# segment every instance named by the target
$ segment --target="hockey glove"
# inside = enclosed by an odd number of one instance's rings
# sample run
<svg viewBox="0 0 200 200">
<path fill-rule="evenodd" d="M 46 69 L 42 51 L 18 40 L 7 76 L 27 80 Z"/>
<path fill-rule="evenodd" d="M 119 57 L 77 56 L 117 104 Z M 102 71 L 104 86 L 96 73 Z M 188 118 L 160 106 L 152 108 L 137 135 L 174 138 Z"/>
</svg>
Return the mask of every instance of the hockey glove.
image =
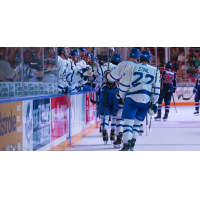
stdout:
<svg viewBox="0 0 200 200">
<path fill-rule="evenodd" d="M 193 90 L 193 94 L 194 94 L 198 91 L 197 90 L 195 87 Z"/>
<path fill-rule="evenodd" d="M 120 97 L 119 92 L 116 94 L 117 101 L 119 106 L 122 107 L 124 106 L 123 99 Z"/>
<path fill-rule="evenodd" d="M 148 111 L 148 113 L 151 117 L 152 116 L 157 113 L 158 108 L 158 104 L 157 103 L 155 104 L 150 105 L 150 107 Z"/>
</svg>

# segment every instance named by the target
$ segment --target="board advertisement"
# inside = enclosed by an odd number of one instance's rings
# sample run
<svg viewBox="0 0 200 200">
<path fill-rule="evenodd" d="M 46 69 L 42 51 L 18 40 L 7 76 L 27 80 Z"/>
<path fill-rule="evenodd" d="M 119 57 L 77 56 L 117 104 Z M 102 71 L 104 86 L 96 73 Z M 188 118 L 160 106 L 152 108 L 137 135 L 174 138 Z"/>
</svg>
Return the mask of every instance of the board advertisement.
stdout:
<svg viewBox="0 0 200 200">
<path fill-rule="evenodd" d="M 69 104 L 68 97 L 66 96 L 63 96 L 59 97 L 51 98 L 51 141 L 53 141 L 65 135 L 66 135 L 68 139 L 69 135 Z"/>
<path fill-rule="evenodd" d="M 14 102 L 2 104 L 0 104 L 0 151 L 20 151 L 23 149 L 22 134 L 22 102 L 20 101 L 18 102 Z"/>
</svg>

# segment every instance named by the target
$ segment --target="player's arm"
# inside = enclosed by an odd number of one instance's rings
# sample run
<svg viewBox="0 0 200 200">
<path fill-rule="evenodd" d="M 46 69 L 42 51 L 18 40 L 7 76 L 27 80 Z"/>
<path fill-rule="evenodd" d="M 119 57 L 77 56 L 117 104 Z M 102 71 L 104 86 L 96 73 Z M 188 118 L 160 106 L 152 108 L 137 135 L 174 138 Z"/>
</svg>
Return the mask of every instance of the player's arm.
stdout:
<svg viewBox="0 0 200 200">
<path fill-rule="evenodd" d="M 151 94 L 151 100 L 152 104 L 154 104 L 158 101 L 160 93 L 160 71 L 158 70 L 156 75 L 156 79 L 155 82 L 152 87 Z"/>
<path fill-rule="evenodd" d="M 121 80 L 120 78 L 119 89 L 119 96 L 123 99 L 124 99 L 127 92 L 130 88 L 132 77 L 133 77 L 132 66 L 129 67 L 128 66 L 124 72 L 124 76 L 122 76 Z"/>
<path fill-rule="evenodd" d="M 113 82 L 118 81 L 121 77 L 122 72 L 123 68 L 122 66 L 121 68 L 122 63 L 119 63 L 116 68 L 109 73 L 107 74 L 107 78 L 109 82 Z"/>
</svg>

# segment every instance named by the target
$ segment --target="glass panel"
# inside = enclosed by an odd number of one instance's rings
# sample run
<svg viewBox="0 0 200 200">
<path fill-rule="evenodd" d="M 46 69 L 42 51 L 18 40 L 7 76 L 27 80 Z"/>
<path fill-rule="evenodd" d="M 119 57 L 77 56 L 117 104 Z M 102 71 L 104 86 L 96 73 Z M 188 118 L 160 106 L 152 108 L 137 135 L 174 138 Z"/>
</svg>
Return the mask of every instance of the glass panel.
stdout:
<svg viewBox="0 0 200 200">
<path fill-rule="evenodd" d="M 57 93 L 57 73 L 56 59 L 55 61 L 56 55 L 56 48 L 54 47 L 44 47 L 44 90 L 45 94 L 53 94 Z"/>
<path fill-rule="evenodd" d="M 0 47 L 0 98 L 10 98 L 20 96 L 22 96 L 22 81 L 21 83 L 22 77 L 21 79 L 22 75 L 18 69 L 21 62 L 20 61 L 20 47 Z"/>
<path fill-rule="evenodd" d="M 20 68 L 20 71 L 24 70 L 23 71 L 23 95 L 25 96 L 32 95 L 30 96 L 38 95 L 42 95 L 43 93 L 43 66 L 42 51 L 42 47 L 24 47 L 23 50 L 23 63 Z"/>
<path fill-rule="evenodd" d="M 159 70 L 162 70 L 164 68 L 165 62 L 165 47 L 157 47 L 157 65 L 159 66 Z"/>
<path fill-rule="evenodd" d="M 173 65 L 173 66 L 172 70 L 176 72 L 177 78 L 177 83 L 181 85 L 182 84 L 188 83 L 189 82 L 188 77 L 188 75 L 186 71 L 185 62 L 185 56 L 184 47 L 170 47 L 170 61 L 172 61 Z"/>
</svg>

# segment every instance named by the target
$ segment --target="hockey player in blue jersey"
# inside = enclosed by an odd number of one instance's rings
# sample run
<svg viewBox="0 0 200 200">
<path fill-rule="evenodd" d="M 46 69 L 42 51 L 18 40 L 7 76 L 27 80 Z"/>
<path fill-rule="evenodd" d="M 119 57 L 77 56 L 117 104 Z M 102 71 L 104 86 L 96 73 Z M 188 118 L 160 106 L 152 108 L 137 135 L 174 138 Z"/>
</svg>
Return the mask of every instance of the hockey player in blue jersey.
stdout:
<svg viewBox="0 0 200 200">
<path fill-rule="evenodd" d="M 102 136 L 103 134 L 103 140 L 105 144 L 107 144 L 108 138 L 108 130 L 109 120 L 109 116 L 110 114 L 112 119 L 111 122 L 111 129 L 110 138 L 111 142 L 115 140 L 116 119 L 117 111 L 115 111 L 114 106 L 114 101 L 117 90 L 117 86 L 114 81 L 114 83 L 110 83 L 107 79 L 107 74 L 110 73 L 111 70 L 117 67 L 117 63 L 118 65 L 121 61 L 121 55 L 119 54 L 113 54 L 111 58 L 111 62 L 109 64 L 109 68 L 106 67 L 108 67 L 108 63 L 105 63 L 104 67 L 101 68 L 100 71 L 104 76 L 105 77 L 101 87 L 100 99 L 99 104 L 99 109 L 101 128 L 103 131 Z M 104 112 L 104 106 L 105 108 L 105 113 Z M 102 71 L 106 69 L 108 70 L 104 71 Z M 107 94 L 106 95 L 106 90 L 107 90 Z M 104 118 L 104 113 L 105 115 L 105 117 Z"/>
<path fill-rule="evenodd" d="M 139 133 L 139 129 L 140 125 L 144 120 L 148 112 L 151 116 L 156 113 L 157 103 L 159 97 L 160 91 L 160 87 L 159 78 L 156 79 L 156 77 L 159 77 L 159 70 L 149 64 L 150 60 L 151 62 L 152 54 L 146 50 L 141 53 L 140 60 L 141 63 L 134 63 L 126 68 L 125 75 L 121 78 L 119 86 L 119 93 L 116 94 L 118 99 L 119 105 L 123 105 L 124 101 L 124 106 L 122 116 L 124 120 L 123 131 L 123 147 L 120 151 L 129 151 L 134 150 L 136 140 Z M 152 105 L 149 109 L 150 99 L 153 106 Z M 153 92 L 155 88 L 155 93 Z"/>
<path fill-rule="evenodd" d="M 111 82 L 116 82 L 117 84 L 118 85 L 121 78 L 124 74 L 125 69 L 130 65 L 133 63 L 137 63 L 137 60 L 141 53 L 139 49 L 133 48 L 132 48 L 129 55 L 130 59 L 130 61 L 123 61 L 118 65 L 116 69 L 112 70 L 107 76 L 108 80 Z M 122 141 L 123 127 L 123 122 L 122 115 L 123 107 L 119 106 L 115 95 L 114 109 L 117 111 L 116 124 L 116 134 L 117 138 L 113 144 L 115 148 L 119 148 Z"/>
<path fill-rule="evenodd" d="M 194 95 L 195 93 L 195 99 L 194 97 L 195 103 L 195 108 L 196 112 L 195 110 L 194 115 L 199 115 L 199 107 L 200 93 L 200 74 L 199 75 L 198 73 L 195 86 L 193 90 Z M 200 73 L 200 65 L 199 67 L 199 73 Z"/>
<path fill-rule="evenodd" d="M 163 69 L 160 73 L 161 82 L 160 89 L 161 89 L 159 98 L 158 103 L 159 104 L 158 109 L 158 115 L 154 118 L 156 121 L 160 121 L 161 120 L 161 116 L 162 104 L 164 98 L 165 106 L 165 114 L 163 118 L 163 121 L 167 121 L 170 107 L 171 98 L 174 92 L 176 91 L 177 83 L 176 73 L 173 71 L 172 70 L 172 62 L 170 61 L 166 63 L 165 69 Z"/>
</svg>

